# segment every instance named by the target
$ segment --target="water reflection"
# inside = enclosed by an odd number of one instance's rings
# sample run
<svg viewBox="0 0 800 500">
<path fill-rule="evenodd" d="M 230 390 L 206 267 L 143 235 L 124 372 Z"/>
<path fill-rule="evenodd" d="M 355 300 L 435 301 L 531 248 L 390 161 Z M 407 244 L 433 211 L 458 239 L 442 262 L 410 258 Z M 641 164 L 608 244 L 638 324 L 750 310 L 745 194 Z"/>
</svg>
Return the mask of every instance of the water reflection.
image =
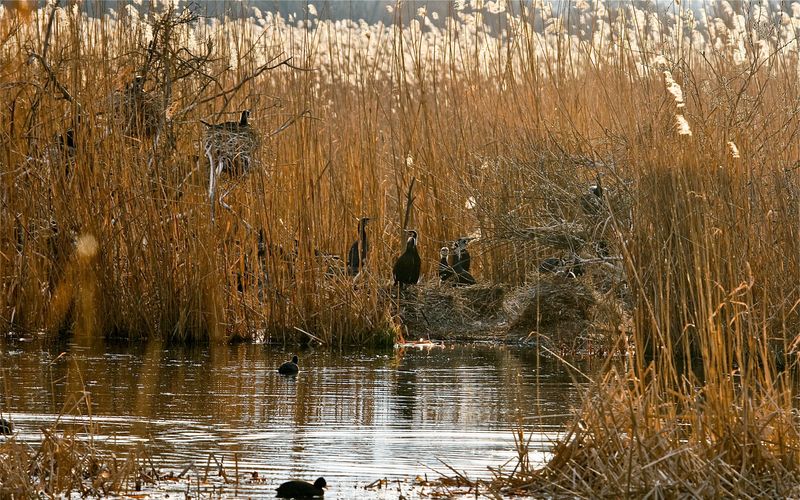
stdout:
<svg viewBox="0 0 800 500">
<path fill-rule="evenodd" d="M 337 353 L 306 351 L 300 353 L 300 372 L 297 377 L 282 377 L 275 369 L 293 353 L 257 345 L 206 348 L 165 347 L 156 343 L 128 346 L 101 344 L 86 346 L 0 341 L 0 379 L 2 414 L 11 414 L 22 440 L 38 441 L 40 427 L 51 425 L 58 413 L 68 413 L 67 423 L 93 432 L 111 447 L 147 441 L 162 467 L 180 470 L 192 462 L 205 464 L 210 453 L 230 464 L 235 459 L 240 470 L 257 471 L 268 479 L 266 491 L 287 478 L 325 476 L 330 486 L 327 498 L 365 498 L 365 491 L 353 489 L 379 478 L 412 478 L 431 469 L 444 470 L 440 460 L 475 477 L 488 476 L 487 466 L 497 466 L 514 457 L 512 429 L 521 423 L 535 436 L 530 446 L 544 458 L 554 432 L 577 401 L 577 391 L 569 372 L 559 363 L 540 358 L 530 349 L 474 345 L 440 349 Z"/>
</svg>

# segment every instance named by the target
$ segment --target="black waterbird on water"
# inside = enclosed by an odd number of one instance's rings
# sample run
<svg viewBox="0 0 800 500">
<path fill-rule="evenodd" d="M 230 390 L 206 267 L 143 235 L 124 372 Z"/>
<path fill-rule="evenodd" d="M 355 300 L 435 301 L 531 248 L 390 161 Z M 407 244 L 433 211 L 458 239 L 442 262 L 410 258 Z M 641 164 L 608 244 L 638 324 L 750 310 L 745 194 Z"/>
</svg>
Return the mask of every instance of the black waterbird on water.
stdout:
<svg viewBox="0 0 800 500">
<path fill-rule="evenodd" d="M 447 281 L 451 279 L 455 276 L 455 272 L 451 266 L 449 262 L 449 251 L 448 247 L 442 247 L 440 251 L 439 273 L 440 281 L 443 282 Z"/>
<path fill-rule="evenodd" d="M 421 260 L 417 248 L 417 241 L 418 233 L 414 230 L 404 230 L 410 235 L 407 241 L 405 251 L 396 261 L 393 267 L 394 284 L 403 287 L 403 285 L 416 284 L 419 280 L 421 265 Z"/>
<path fill-rule="evenodd" d="M 233 132 L 237 132 L 241 129 L 249 128 L 248 118 L 249 120 L 250 110 L 242 110 L 239 121 L 230 121 L 217 124 L 211 124 L 201 119 L 200 122 L 211 129 L 228 131 Z"/>
<path fill-rule="evenodd" d="M 349 251 L 347 259 L 347 269 L 348 275 L 353 276 L 357 275 L 362 268 L 366 265 L 367 254 L 368 250 L 368 243 L 366 229 L 367 224 L 371 219 L 367 217 L 364 217 L 359 220 L 358 230 L 359 234 L 359 239 L 352 244 Z"/>
<path fill-rule="evenodd" d="M 298 356 L 294 355 L 291 361 L 287 361 L 280 365 L 278 369 L 279 374 L 286 375 L 295 375 L 299 372 L 298 361 Z"/>
<path fill-rule="evenodd" d="M 8 435 L 12 433 L 13 431 L 13 426 L 11 422 L 3 418 L 0 418 L 0 435 Z"/>
<path fill-rule="evenodd" d="M 324 496 L 324 489 L 327 485 L 326 481 L 323 477 L 319 477 L 313 484 L 299 480 L 294 480 L 282 483 L 277 489 L 277 498 L 283 498 L 306 499 L 316 498 Z"/>
</svg>

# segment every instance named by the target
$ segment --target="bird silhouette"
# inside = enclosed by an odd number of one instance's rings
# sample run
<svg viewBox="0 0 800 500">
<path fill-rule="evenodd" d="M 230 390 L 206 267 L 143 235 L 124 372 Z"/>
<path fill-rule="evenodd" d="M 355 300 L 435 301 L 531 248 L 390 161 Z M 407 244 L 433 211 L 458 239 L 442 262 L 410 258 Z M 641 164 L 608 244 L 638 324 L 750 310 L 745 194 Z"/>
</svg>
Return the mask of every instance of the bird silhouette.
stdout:
<svg viewBox="0 0 800 500">
<path fill-rule="evenodd" d="M 445 282 L 452 279 L 455 275 L 455 272 L 451 266 L 449 260 L 449 248 L 445 246 L 441 248 L 440 252 L 439 273 L 440 281 Z"/>
<path fill-rule="evenodd" d="M 359 239 L 352 244 L 348 253 L 347 262 L 347 269 L 348 275 L 355 276 L 366 264 L 368 249 L 368 242 L 366 230 L 366 227 L 371 218 L 364 217 L 359 220 L 358 230 L 359 234 Z"/>
<path fill-rule="evenodd" d="M 415 284 L 419 281 L 421 266 L 421 260 L 417 248 L 417 242 L 418 234 L 416 230 L 405 230 L 409 235 L 404 253 L 398 257 L 393 267 L 394 284 L 398 285 L 402 288 L 404 285 Z"/>
<path fill-rule="evenodd" d="M 210 129 L 227 131 L 232 132 L 238 132 L 249 127 L 250 126 L 248 121 L 250 113 L 250 110 L 242 110 L 239 121 L 230 121 L 217 124 L 213 124 L 200 119 L 201 122 Z"/>
<path fill-rule="evenodd" d="M 455 284 L 460 285 L 474 285 L 476 282 L 475 278 L 470 274 L 471 261 L 471 257 L 467 249 L 467 245 L 471 238 L 462 237 L 455 241 L 453 245 L 455 252 L 452 265 L 455 275 Z"/>
<path fill-rule="evenodd" d="M 597 179 L 597 183 L 589 186 L 588 191 L 581 197 L 580 201 L 581 207 L 585 214 L 591 216 L 600 214 L 604 207 L 604 191 L 599 176 Z"/>
<path fill-rule="evenodd" d="M 539 266 L 538 271 L 543 274 L 546 273 L 557 274 L 564 265 L 564 261 L 560 258 L 550 257 L 552 258 L 547 258 L 542 261 Z"/>
<path fill-rule="evenodd" d="M 279 374 L 286 375 L 295 375 L 299 372 L 298 361 L 298 356 L 294 355 L 291 361 L 287 361 L 280 365 L 278 369 Z"/>
<path fill-rule="evenodd" d="M 471 257 L 467 249 L 467 246 L 471 238 L 463 237 L 457 240 L 453 243 L 454 255 L 454 259 L 452 265 L 456 272 L 463 271 L 469 272 L 471 265 Z"/>
<path fill-rule="evenodd" d="M 324 496 L 324 489 L 327 485 L 326 480 L 322 477 L 318 477 L 313 484 L 299 480 L 293 480 L 285 482 L 278 487 L 276 497 L 281 498 L 307 499 L 318 498 Z"/>
</svg>

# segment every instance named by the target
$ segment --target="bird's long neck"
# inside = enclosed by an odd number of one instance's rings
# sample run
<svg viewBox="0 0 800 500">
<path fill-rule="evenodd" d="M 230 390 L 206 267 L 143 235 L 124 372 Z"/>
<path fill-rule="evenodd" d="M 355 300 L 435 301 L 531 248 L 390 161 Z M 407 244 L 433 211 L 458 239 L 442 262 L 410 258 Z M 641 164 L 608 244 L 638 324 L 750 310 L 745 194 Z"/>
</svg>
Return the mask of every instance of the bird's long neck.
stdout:
<svg viewBox="0 0 800 500">
<path fill-rule="evenodd" d="M 361 245 L 361 252 L 362 254 L 366 254 L 368 242 L 367 241 L 366 225 L 363 223 L 361 223 L 359 228 Z"/>
</svg>

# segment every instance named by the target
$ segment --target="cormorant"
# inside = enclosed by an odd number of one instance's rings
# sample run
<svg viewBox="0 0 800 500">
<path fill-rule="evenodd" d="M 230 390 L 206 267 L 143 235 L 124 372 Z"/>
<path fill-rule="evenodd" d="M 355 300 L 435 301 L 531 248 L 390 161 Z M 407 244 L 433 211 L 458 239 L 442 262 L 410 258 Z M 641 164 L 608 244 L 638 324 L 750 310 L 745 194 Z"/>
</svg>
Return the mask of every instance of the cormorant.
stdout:
<svg viewBox="0 0 800 500">
<path fill-rule="evenodd" d="M 313 484 L 299 480 L 294 480 L 282 483 L 277 489 L 277 498 L 288 498 L 303 499 L 324 497 L 324 488 L 328 485 L 323 477 L 319 477 Z"/>
<path fill-rule="evenodd" d="M 583 261 L 578 255 L 573 253 L 569 260 L 565 261 L 567 277 L 575 278 L 575 277 L 584 275 Z"/>
<path fill-rule="evenodd" d="M 61 134 L 57 135 L 56 139 L 58 146 L 62 153 L 67 155 L 70 157 L 74 156 L 76 148 L 75 133 L 75 128 L 70 128 Z"/>
<path fill-rule="evenodd" d="M 469 253 L 467 250 L 467 245 L 472 238 L 461 237 L 453 243 L 453 248 L 455 252 L 452 266 L 456 272 L 464 271 L 469 272 L 471 264 L 471 258 Z"/>
<path fill-rule="evenodd" d="M 470 238 L 460 238 L 453 243 L 453 245 L 455 252 L 453 259 L 452 267 L 455 273 L 456 279 L 456 284 L 463 285 L 472 285 L 476 283 L 475 279 L 470 273 L 471 258 L 469 253 L 466 248 Z"/>
<path fill-rule="evenodd" d="M 467 271 L 463 269 L 456 269 L 456 280 L 455 285 L 472 285 L 476 284 L 475 278 Z"/>
<path fill-rule="evenodd" d="M 298 361 L 298 356 L 294 355 L 291 361 L 287 361 L 280 365 L 278 369 L 278 373 L 282 375 L 295 375 L 299 372 Z"/>
<path fill-rule="evenodd" d="M 408 284 L 416 284 L 419 280 L 421 264 L 421 260 L 417 248 L 417 231 L 413 230 L 404 230 L 410 235 L 407 241 L 405 251 L 396 261 L 393 268 L 394 285 L 398 284 L 402 287 Z"/>
<path fill-rule="evenodd" d="M 359 220 L 358 230 L 359 234 L 359 240 L 356 240 L 351 246 L 348 254 L 347 263 L 347 269 L 348 275 L 353 276 L 357 275 L 360 269 L 362 269 L 366 264 L 368 248 L 368 243 L 366 229 L 367 224 L 371 219 L 367 217 L 364 217 Z"/>
<path fill-rule="evenodd" d="M 610 253 L 609 247 L 606 241 L 601 240 L 595 243 L 595 250 L 598 256 L 602 258 L 606 258 L 609 257 Z"/>
<path fill-rule="evenodd" d="M 440 253 L 439 273 L 440 281 L 444 282 L 451 279 L 455 276 L 455 272 L 450 265 L 449 260 L 449 250 L 446 246 L 441 248 Z"/>
<path fill-rule="evenodd" d="M 564 264 L 563 260 L 559 258 L 552 258 L 547 258 L 542 261 L 538 269 L 539 273 L 547 273 L 558 274 Z"/>
<path fill-rule="evenodd" d="M 3 418 L 0 418 L 0 435 L 10 435 L 13 431 L 13 426 L 11 422 Z"/>
<path fill-rule="evenodd" d="M 590 186 L 587 193 L 582 196 L 580 201 L 583 211 L 588 215 L 597 215 L 602 212 L 604 205 L 603 201 L 604 191 L 600 182 L 600 178 L 598 176 L 598 183 Z"/>
<path fill-rule="evenodd" d="M 245 129 L 249 127 L 248 118 L 249 120 L 250 110 L 242 110 L 239 121 L 230 121 L 217 124 L 211 124 L 201 119 L 200 121 L 210 129 L 221 131 L 238 132 L 242 129 Z"/>
</svg>

